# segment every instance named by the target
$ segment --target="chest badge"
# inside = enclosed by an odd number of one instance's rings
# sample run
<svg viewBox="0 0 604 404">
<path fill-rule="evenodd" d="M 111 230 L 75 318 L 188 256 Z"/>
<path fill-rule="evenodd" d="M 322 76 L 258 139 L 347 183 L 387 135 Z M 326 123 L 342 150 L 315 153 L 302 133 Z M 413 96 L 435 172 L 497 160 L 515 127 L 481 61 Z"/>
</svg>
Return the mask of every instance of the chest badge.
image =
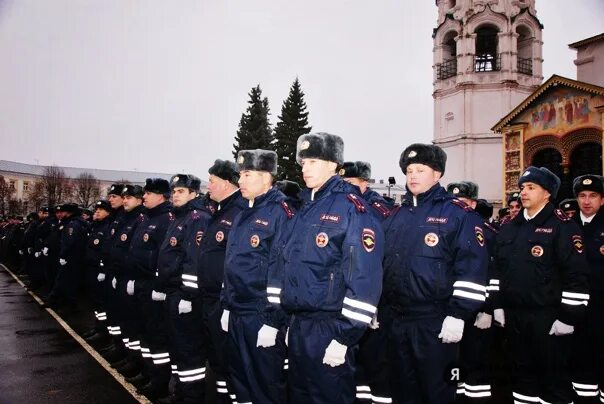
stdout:
<svg viewBox="0 0 604 404">
<path fill-rule="evenodd" d="M 365 250 L 370 253 L 371 252 L 375 249 L 375 233 L 373 230 L 366 228 L 363 229 L 362 238 L 362 243 Z"/>
<path fill-rule="evenodd" d="M 93 242 L 94 245 L 98 245 L 100 241 L 98 238 L 96 239 L 94 239 Z"/>
<path fill-rule="evenodd" d="M 322 232 L 317 235 L 315 240 L 316 244 L 319 248 L 322 248 L 328 245 L 329 239 L 328 235 L 324 232 Z"/>
<path fill-rule="evenodd" d="M 171 237 L 169 242 L 172 247 L 175 247 L 177 244 L 178 243 L 176 237 Z"/>
<path fill-rule="evenodd" d="M 126 241 L 128 237 L 127 234 L 125 234 L 125 233 L 121 235 L 120 238 L 121 241 L 124 242 Z"/>
<path fill-rule="evenodd" d="M 224 240 L 224 233 L 222 231 L 218 231 L 215 236 L 216 241 L 220 243 L 221 242 Z"/>
<path fill-rule="evenodd" d="M 583 253 L 583 243 L 582 236 L 578 235 L 573 235 L 572 238 L 573 245 L 575 249 L 578 253 Z"/>
<path fill-rule="evenodd" d="M 143 237 L 143 241 L 146 242 L 148 242 L 149 238 L 149 234 L 147 233 L 145 233 Z"/>
<path fill-rule="evenodd" d="M 196 245 L 199 246 L 200 246 L 203 235 L 203 231 L 197 231 L 195 238 Z"/>
<path fill-rule="evenodd" d="M 541 257 L 544 253 L 544 251 L 542 247 L 538 245 L 535 245 L 535 246 L 531 248 L 531 252 L 532 256 L 537 257 Z"/>
<path fill-rule="evenodd" d="M 604 254 L 604 245 L 602 245 L 601 247 L 600 245 L 599 251 L 603 256 Z"/>
<path fill-rule="evenodd" d="M 253 248 L 257 248 L 258 247 L 260 243 L 260 239 L 258 235 L 255 234 L 251 236 L 250 240 L 250 244 Z"/>
<path fill-rule="evenodd" d="M 425 244 L 429 246 L 429 247 L 433 247 L 437 245 L 439 242 L 439 238 L 437 234 L 433 233 L 427 233 L 424 238 Z"/>
</svg>

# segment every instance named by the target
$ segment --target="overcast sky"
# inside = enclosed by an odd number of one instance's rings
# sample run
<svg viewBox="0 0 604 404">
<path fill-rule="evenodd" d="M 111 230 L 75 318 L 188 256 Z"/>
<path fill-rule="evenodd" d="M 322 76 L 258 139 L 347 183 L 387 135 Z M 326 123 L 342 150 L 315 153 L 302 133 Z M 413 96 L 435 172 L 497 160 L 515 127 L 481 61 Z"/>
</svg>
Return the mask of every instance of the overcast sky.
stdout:
<svg viewBox="0 0 604 404">
<path fill-rule="evenodd" d="M 305 92 L 313 131 L 327 131 L 344 137 L 346 160 L 370 160 L 377 179 L 395 175 L 402 182 L 398 161 L 401 150 L 410 143 L 432 141 L 432 31 L 436 24 L 437 10 L 434 0 L 177 0 L 0 0 L 0 159 L 42 164 L 160 172 L 190 172 L 206 178 L 207 170 L 215 158 L 231 158 L 232 142 L 251 87 L 258 84 L 269 99 L 273 126 L 292 82 L 298 76 Z M 604 0 L 537 0 L 538 17 L 544 26 L 544 79 L 555 73 L 575 79 L 574 53 L 566 44 L 604 32 Z"/>
</svg>

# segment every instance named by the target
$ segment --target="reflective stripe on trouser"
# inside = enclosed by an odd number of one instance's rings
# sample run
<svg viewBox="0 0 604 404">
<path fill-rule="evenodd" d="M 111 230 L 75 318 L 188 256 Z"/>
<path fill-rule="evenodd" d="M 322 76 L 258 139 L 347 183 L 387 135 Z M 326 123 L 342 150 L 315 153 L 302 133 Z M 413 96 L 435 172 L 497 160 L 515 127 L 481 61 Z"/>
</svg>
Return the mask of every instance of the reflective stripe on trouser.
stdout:
<svg viewBox="0 0 604 404">
<path fill-rule="evenodd" d="M 354 364 L 354 354 L 356 347 L 347 347 L 344 364 L 333 367 L 322 363 L 326 348 L 337 334 L 337 318 L 327 313 L 316 313 L 316 316 L 306 316 L 294 315 L 289 329 L 288 340 L 288 355 L 289 359 L 288 380 L 288 394 L 291 404 L 324 403 L 350 403 L 354 401 L 355 397 Z"/>
<path fill-rule="evenodd" d="M 286 352 L 283 330 L 278 331 L 274 347 L 257 347 L 258 333 L 263 325 L 262 317 L 256 313 L 242 315 L 231 311 L 229 318 L 227 349 L 231 391 L 237 398 L 237 402 L 272 403 L 278 404 L 286 402 L 285 372 L 283 368 Z"/>
<path fill-rule="evenodd" d="M 490 359 L 494 328 L 484 329 L 480 329 L 469 323 L 464 330 L 463 337 L 460 343 L 460 368 L 464 370 L 460 375 L 461 379 L 458 387 L 457 394 L 464 395 L 469 399 L 480 399 L 487 400 L 492 396 L 491 383 L 491 368 Z"/>
<path fill-rule="evenodd" d="M 205 349 L 203 342 L 201 330 L 201 308 L 199 299 L 193 299 L 191 313 L 179 314 L 178 305 L 181 299 L 181 293 L 169 293 L 165 302 L 168 310 L 168 321 L 171 344 L 170 359 L 177 366 L 181 393 L 185 403 L 204 402 L 206 365 L 204 353 Z"/>
<path fill-rule="evenodd" d="M 572 340 L 572 336 L 561 336 L 549 335 L 553 323 L 558 317 L 558 309 L 554 307 L 548 308 L 534 308 L 519 310 L 515 308 L 506 309 L 506 325 L 505 329 L 508 343 L 508 356 L 513 366 L 511 390 L 517 394 L 527 397 L 538 397 L 540 401 L 570 403 L 574 397 L 569 370 L 571 365 L 569 354 Z M 522 397 L 518 398 L 514 397 L 516 401 L 522 402 Z"/>
</svg>

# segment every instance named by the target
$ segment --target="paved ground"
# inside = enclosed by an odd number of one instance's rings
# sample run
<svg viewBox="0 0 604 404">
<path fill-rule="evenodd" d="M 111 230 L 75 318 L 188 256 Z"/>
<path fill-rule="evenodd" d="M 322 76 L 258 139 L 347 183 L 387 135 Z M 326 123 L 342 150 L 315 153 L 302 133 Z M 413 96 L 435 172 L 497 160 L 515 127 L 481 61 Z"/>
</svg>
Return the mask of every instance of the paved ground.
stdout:
<svg viewBox="0 0 604 404">
<path fill-rule="evenodd" d="M 0 264 L 0 404 L 13 404 L 26 403 L 30 404 L 63 403 L 116 403 L 125 404 L 138 402 L 89 352 L 52 317 L 50 312 L 40 307 L 38 303 Z"/>
</svg>

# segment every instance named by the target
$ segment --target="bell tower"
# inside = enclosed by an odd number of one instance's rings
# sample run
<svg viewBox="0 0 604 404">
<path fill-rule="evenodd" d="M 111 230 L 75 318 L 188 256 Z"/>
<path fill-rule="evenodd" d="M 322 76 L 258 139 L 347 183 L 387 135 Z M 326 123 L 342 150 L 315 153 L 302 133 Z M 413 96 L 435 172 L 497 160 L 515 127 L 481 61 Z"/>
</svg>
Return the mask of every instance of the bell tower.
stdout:
<svg viewBox="0 0 604 404">
<path fill-rule="evenodd" d="M 501 199 L 503 186 L 502 139 L 500 134 L 493 133 L 490 128 L 534 91 L 542 82 L 542 26 L 536 15 L 535 0 L 436 0 L 438 11 L 437 27 L 433 31 L 434 46 L 433 53 L 434 143 L 444 149 L 448 155 L 447 168 L 442 184 L 462 180 L 470 180 L 479 184 L 479 197 L 495 202 Z"/>
</svg>

